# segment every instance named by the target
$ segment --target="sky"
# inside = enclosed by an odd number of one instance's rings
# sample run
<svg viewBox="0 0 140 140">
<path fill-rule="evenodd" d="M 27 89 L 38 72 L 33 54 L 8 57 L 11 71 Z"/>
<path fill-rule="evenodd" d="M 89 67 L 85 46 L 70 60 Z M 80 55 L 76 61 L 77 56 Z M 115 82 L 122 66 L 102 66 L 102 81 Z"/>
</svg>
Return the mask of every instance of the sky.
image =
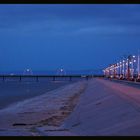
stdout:
<svg viewBox="0 0 140 140">
<path fill-rule="evenodd" d="M 98 69 L 102 69 L 108 66 L 109 64 L 119 62 L 122 58 L 122 56 L 132 54 L 136 54 L 140 48 L 140 5 L 130 4 L 1 4 L 0 7 L 0 71 L 22 71 L 26 68 L 30 68 L 34 71 L 55 70 L 53 69 L 63 68 L 66 70 L 75 70 Z"/>
</svg>

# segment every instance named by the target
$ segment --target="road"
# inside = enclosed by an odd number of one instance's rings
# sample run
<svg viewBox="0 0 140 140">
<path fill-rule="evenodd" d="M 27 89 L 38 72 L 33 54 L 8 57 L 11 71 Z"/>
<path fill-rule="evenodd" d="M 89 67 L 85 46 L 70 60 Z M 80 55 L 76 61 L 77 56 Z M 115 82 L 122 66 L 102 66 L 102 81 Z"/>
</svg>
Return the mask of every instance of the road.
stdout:
<svg viewBox="0 0 140 140">
<path fill-rule="evenodd" d="M 113 82 L 119 83 L 133 87 L 138 88 L 140 89 L 140 82 L 131 81 L 123 80 L 111 79 L 113 80 L 107 79 L 105 79 Z"/>
</svg>

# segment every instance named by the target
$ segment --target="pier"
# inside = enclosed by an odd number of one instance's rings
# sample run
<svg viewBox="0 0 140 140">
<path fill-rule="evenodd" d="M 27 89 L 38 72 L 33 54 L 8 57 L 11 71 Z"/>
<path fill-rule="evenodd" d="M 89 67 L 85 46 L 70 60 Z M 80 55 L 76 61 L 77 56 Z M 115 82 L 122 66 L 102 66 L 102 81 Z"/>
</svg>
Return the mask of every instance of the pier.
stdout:
<svg viewBox="0 0 140 140">
<path fill-rule="evenodd" d="M 97 77 L 105 77 L 102 75 L 0 75 L 1 82 L 2 80 L 4 83 L 7 79 L 11 79 L 16 78 L 16 80 L 19 80 L 17 81 L 22 82 L 24 78 L 34 79 L 34 81 L 39 82 L 41 78 L 47 78 L 52 81 L 59 81 L 63 80 L 67 81 L 80 80 L 87 80 Z"/>
</svg>

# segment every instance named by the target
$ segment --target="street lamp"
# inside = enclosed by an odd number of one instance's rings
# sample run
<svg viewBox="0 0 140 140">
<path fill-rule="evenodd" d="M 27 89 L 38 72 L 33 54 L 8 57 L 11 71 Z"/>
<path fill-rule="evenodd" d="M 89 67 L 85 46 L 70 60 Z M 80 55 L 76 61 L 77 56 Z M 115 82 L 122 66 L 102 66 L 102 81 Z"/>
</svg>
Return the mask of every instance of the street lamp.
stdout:
<svg viewBox="0 0 140 140">
<path fill-rule="evenodd" d="M 129 55 L 127 59 L 127 79 L 129 80 L 130 79 L 130 75 L 131 75 L 131 77 L 133 78 L 133 60 L 134 60 L 135 56 Z M 132 69 L 130 70 L 130 61 L 132 65 Z M 130 74 L 131 73 L 131 74 Z"/>
<path fill-rule="evenodd" d="M 139 81 L 140 77 L 140 60 L 139 49 L 138 51 L 138 61 L 137 65 L 138 75 L 139 76 L 137 77 Z"/>
<path fill-rule="evenodd" d="M 125 77 L 125 60 L 123 60 L 123 80 Z"/>
<path fill-rule="evenodd" d="M 132 80 L 134 77 L 134 63 L 137 61 L 133 59 L 136 57 L 134 55 L 131 63 L 132 69 Z"/>
<path fill-rule="evenodd" d="M 120 65 L 119 66 L 120 63 L 118 61 L 117 66 L 117 79 L 119 77 L 120 73 L 119 69 Z"/>
<path fill-rule="evenodd" d="M 120 67 L 120 79 L 122 75 L 122 62 L 119 62 L 120 66 L 119 69 Z"/>
</svg>

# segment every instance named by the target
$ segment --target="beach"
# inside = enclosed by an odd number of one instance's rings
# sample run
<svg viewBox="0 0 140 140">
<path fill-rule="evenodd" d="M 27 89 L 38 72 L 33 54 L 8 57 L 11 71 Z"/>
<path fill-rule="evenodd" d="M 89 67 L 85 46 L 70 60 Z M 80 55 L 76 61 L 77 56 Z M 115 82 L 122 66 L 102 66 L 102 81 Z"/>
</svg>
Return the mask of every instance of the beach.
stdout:
<svg viewBox="0 0 140 140">
<path fill-rule="evenodd" d="M 47 82 L 47 78 L 43 78 L 46 80 L 40 80 L 39 82 L 35 82 L 37 81 L 31 79 L 31 78 L 26 80 L 25 82 L 22 78 L 22 80 L 20 83 L 16 77 L 15 81 L 10 78 L 10 80 L 6 79 L 4 82 L 0 81 L 0 109 L 4 108 L 8 106 L 17 102 L 25 100 L 36 96 L 41 95 L 49 91 L 56 89 L 60 87 L 74 82 L 64 81 L 54 81 L 48 80 Z"/>
<path fill-rule="evenodd" d="M 6 108 L 0 109 L 0 136 L 140 136 L 139 129 L 140 131 L 140 89 L 134 85 L 126 84 L 126 82 L 119 83 L 108 80 L 101 78 L 91 78 L 93 79 L 71 83 L 60 87 L 54 90 L 49 91 L 44 94 L 28 99 L 21 101 Z"/>
<path fill-rule="evenodd" d="M 8 135 L 12 135 L 19 136 L 17 135 L 23 136 L 40 135 L 35 130 L 36 127 L 46 126 L 60 126 L 61 124 L 67 116 L 71 113 L 75 106 L 76 105 L 81 93 L 85 90 L 86 86 L 86 81 L 80 81 L 82 82 L 77 82 L 65 85 L 53 90 L 46 92 L 45 94 L 21 101 L 0 110 L 0 135 Z"/>
</svg>

